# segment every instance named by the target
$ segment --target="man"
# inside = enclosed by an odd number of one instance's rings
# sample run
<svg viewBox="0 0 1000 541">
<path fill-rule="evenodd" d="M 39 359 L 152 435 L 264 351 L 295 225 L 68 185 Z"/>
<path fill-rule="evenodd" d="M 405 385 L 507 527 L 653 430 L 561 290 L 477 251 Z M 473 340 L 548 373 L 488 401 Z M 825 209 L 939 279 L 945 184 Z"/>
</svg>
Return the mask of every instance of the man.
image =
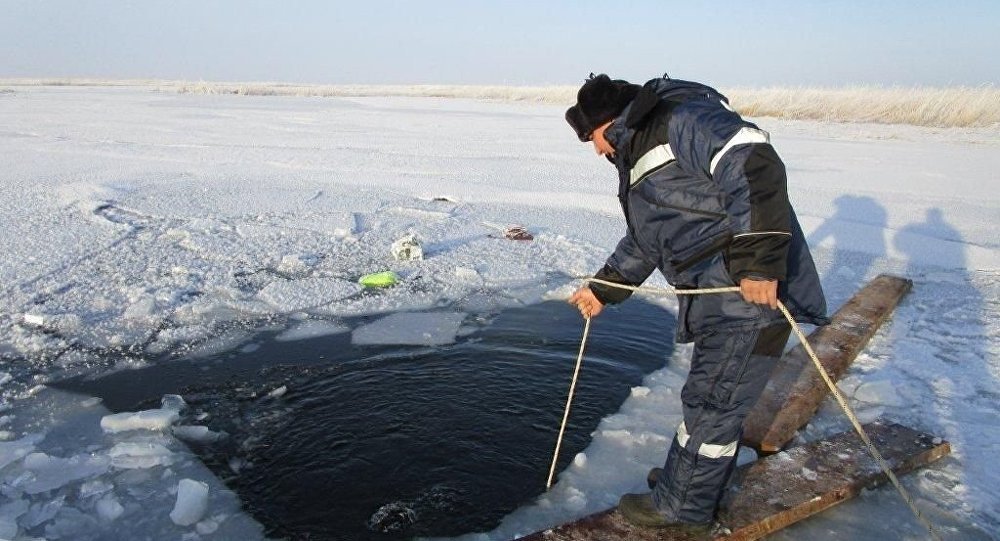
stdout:
<svg viewBox="0 0 1000 541">
<path fill-rule="evenodd" d="M 684 531 L 708 529 L 714 521 L 717 507 L 734 468 L 743 420 L 759 396 L 790 335 L 790 327 L 776 307 L 779 298 L 800 322 L 826 324 L 824 295 L 804 237 L 788 199 L 784 166 L 764 132 L 735 113 L 724 96 L 706 85 L 662 77 L 639 86 L 603 75 L 589 77 L 565 117 L 582 142 L 592 142 L 596 152 L 614 164 L 619 174 L 619 197 L 628 230 L 596 277 L 613 282 L 638 286 L 657 268 L 677 290 L 739 285 L 740 293 L 679 296 L 676 342 L 694 342 L 690 371 L 681 395 L 684 417 L 670 446 L 664 468 L 651 471 L 652 494 L 626 494 L 620 499 L 619 510 L 633 524 Z M 596 317 L 606 304 L 625 301 L 630 291 L 594 283 L 575 292 L 569 300 L 586 317 Z"/>
</svg>

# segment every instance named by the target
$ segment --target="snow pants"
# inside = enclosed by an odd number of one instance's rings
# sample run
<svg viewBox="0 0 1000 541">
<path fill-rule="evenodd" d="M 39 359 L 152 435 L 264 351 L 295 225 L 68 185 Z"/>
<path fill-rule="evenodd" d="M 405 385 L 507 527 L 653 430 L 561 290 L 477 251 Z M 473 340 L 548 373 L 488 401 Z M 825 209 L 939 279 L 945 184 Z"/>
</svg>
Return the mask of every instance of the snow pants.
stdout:
<svg viewBox="0 0 1000 541">
<path fill-rule="evenodd" d="M 682 390 L 683 418 L 670 447 L 663 472 L 652 493 L 654 505 L 668 520 L 676 522 L 703 523 L 712 521 L 729 479 L 734 471 L 743 422 L 763 391 L 771 373 L 787 342 L 791 328 L 785 321 L 762 329 L 708 332 L 696 337 L 689 376 Z"/>
</svg>

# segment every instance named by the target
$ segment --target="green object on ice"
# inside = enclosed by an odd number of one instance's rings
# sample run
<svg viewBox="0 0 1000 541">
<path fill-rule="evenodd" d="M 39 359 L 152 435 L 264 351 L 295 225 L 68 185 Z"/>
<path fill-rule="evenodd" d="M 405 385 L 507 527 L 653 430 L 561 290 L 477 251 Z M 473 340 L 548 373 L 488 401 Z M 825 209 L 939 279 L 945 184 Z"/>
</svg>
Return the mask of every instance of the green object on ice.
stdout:
<svg viewBox="0 0 1000 541">
<path fill-rule="evenodd" d="M 363 276 L 359 279 L 359 283 L 363 286 L 368 287 L 389 287 L 393 286 L 398 282 L 399 278 L 393 271 L 385 271 L 383 272 L 368 274 Z"/>
</svg>

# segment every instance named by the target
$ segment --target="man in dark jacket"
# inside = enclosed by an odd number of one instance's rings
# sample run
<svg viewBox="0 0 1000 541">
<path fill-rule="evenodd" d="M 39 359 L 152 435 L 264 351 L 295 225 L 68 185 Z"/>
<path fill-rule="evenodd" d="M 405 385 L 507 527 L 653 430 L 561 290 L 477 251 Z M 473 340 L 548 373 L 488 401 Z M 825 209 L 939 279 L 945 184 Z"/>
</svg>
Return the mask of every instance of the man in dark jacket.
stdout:
<svg viewBox="0 0 1000 541">
<path fill-rule="evenodd" d="M 619 197 L 628 230 L 596 277 L 621 284 L 639 285 L 657 268 L 677 290 L 739 285 L 740 293 L 680 295 L 676 342 L 694 342 L 690 371 L 682 392 L 683 415 L 663 468 L 651 471 L 652 494 L 625 494 L 618 505 L 622 515 L 637 525 L 685 530 L 701 530 L 711 525 L 724 490 L 734 469 L 743 420 L 759 396 L 790 335 L 790 327 L 776 307 L 780 298 L 798 321 L 824 325 L 826 307 L 817 272 L 787 194 L 785 170 L 766 133 L 734 112 L 725 97 L 707 85 L 665 78 L 652 79 L 642 87 L 601 75 L 588 78 L 565 117 L 582 142 L 592 142 L 597 153 L 612 162 L 619 172 Z M 570 299 L 586 318 L 598 315 L 605 304 L 625 301 L 631 291 L 594 283 L 577 290 Z"/>
</svg>

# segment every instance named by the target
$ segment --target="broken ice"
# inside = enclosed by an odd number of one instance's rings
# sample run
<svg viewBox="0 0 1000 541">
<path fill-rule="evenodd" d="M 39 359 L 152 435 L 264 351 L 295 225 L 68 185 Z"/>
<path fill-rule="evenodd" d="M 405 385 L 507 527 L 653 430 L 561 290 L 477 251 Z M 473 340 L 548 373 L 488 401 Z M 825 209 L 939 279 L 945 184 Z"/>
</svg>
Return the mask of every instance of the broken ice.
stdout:
<svg viewBox="0 0 1000 541">
<path fill-rule="evenodd" d="M 189 479 L 182 479 L 179 483 L 177 489 L 177 496 L 174 508 L 170 513 L 171 520 L 176 524 L 183 526 L 189 526 L 200 521 L 204 515 L 207 508 L 209 486 L 205 483 Z"/>
<path fill-rule="evenodd" d="M 455 342 L 459 327 L 465 318 L 465 314 L 453 312 L 401 312 L 392 314 L 374 322 L 355 329 L 352 335 L 352 343 L 358 345 L 447 345 Z"/>
</svg>

